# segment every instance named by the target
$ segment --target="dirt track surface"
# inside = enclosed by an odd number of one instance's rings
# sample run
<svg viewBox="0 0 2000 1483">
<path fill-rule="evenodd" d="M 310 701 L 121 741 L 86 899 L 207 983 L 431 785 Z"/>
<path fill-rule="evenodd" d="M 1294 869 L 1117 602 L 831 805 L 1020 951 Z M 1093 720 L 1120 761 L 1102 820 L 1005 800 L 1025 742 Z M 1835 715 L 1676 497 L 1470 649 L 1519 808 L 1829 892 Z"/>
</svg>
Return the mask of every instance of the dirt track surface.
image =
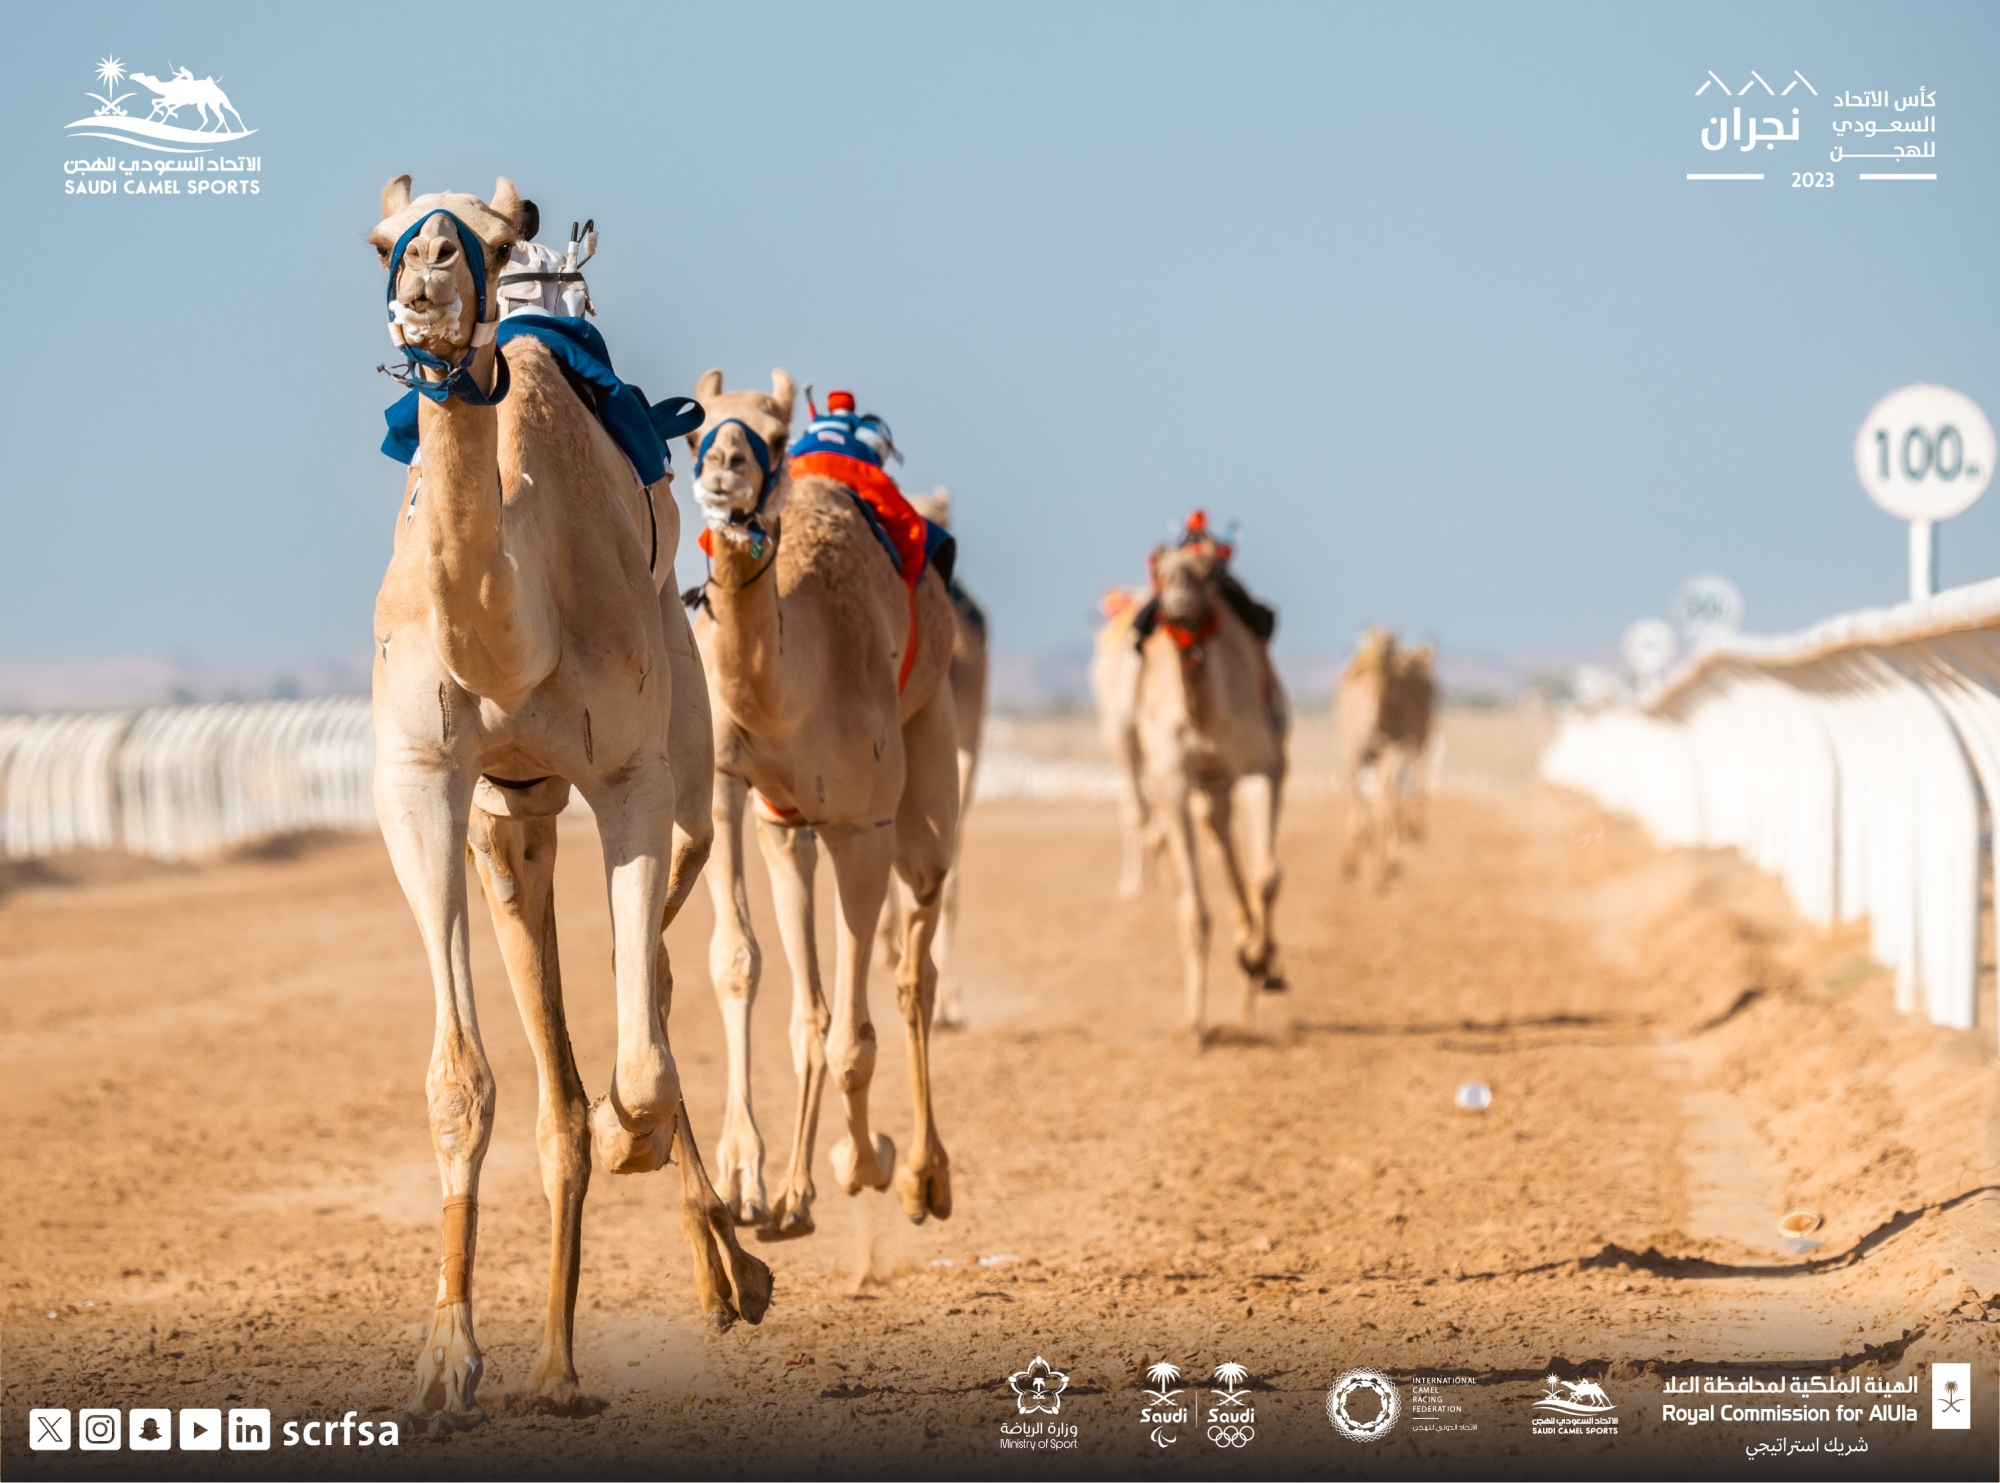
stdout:
<svg viewBox="0 0 2000 1483">
<path fill-rule="evenodd" d="M 1324 1475 L 1640 1473 L 1657 1438 L 1661 1378 L 1755 1360 L 1768 1372 L 1902 1376 L 1930 1360 L 1972 1360 L 1990 1405 L 2000 1328 L 1995 1186 L 1993 1033 L 1953 1034 L 1897 1014 L 1856 933 L 1830 939 L 1801 929 L 1770 884 L 1723 856 L 1663 855 L 1576 800 L 1548 792 L 1436 800 L 1430 837 L 1383 894 L 1338 880 L 1336 807 L 1307 797 L 1287 809 L 1280 927 L 1294 992 L 1260 1002 L 1254 1030 L 1200 1054 L 1177 1030 L 1178 970 L 1167 898 L 1113 902 L 1114 816 L 1103 804 L 983 804 L 970 819 L 962 948 L 974 1029 L 937 1038 L 937 1085 L 958 1213 L 912 1229 L 885 1196 L 841 1197 L 821 1158 L 818 1236 L 759 1251 L 775 1268 L 778 1295 L 764 1325 L 714 1336 L 697 1321 L 672 1176 L 594 1177 L 587 1206 L 577 1354 L 589 1415 L 547 1416 L 521 1393 L 536 1344 L 548 1231 L 532 1146 L 534 1075 L 482 910 L 475 911 L 474 964 L 500 1097 L 484 1182 L 476 1293 L 491 1425 L 438 1443 L 147 1458 L 141 1472 L 174 1475 Z M 0 900 L 0 1105 L 5 1117 L 5 1466 L 9 1476 L 136 1476 L 137 1459 L 24 1451 L 27 1406 L 265 1406 L 280 1420 L 399 1413 L 434 1282 L 437 1190 L 422 1101 L 432 998 L 415 930 L 377 839 L 352 836 L 193 869 L 82 861 L 14 871 Z M 573 1041 L 591 1093 L 606 1085 L 613 1029 L 601 871 L 588 823 L 565 829 L 558 892 Z M 1370 1448 L 1336 1437 L 1321 1408 L 1330 1381 L 1362 1364 L 1396 1376 L 1457 1375 L 1470 1433 L 1397 1432 Z M 1143 1368 L 1165 1358 L 1197 1378 L 1232 1360 L 1252 1374 L 1255 1442 L 1220 1452 L 1193 1429 L 1162 1453 L 1139 1420 Z M 674 930 L 674 1042 L 704 1143 L 719 1124 L 723 1043 L 704 968 L 710 916 L 704 890 Z M 791 1105 L 787 978 L 756 866 L 751 873 L 766 954 L 755 1093 L 774 1179 Z M 1076 1452 L 1003 1452 L 1001 1425 L 1019 1419 L 1005 1377 L 1040 1355 L 1066 1374 Z M 1528 1410 L 1550 1366 L 1599 1380 L 1621 1405 L 1621 1439 L 1531 1438 Z M 1939 1451 L 1957 1435 L 1890 1426 L 1844 1477 L 1994 1472 L 1990 1415 L 1971 1454 Z M 910 1121 L 892 987 L 877 982 L 877 1121 L 902 1143 Z M 1738 1477 L 1746 1431 L 1707 1429 L 1658 1467 Z M 1775 1219 L 1797 1204 L 1826 1213 L 1818 1252 L 1783 1252 Z M 1493 1088 L 1489 1112 L 1456 1111 L 1453 1088 L 1475 1078 Z M 1215 983 L 1235 996 L 1222 917 Z"/>
</svg>

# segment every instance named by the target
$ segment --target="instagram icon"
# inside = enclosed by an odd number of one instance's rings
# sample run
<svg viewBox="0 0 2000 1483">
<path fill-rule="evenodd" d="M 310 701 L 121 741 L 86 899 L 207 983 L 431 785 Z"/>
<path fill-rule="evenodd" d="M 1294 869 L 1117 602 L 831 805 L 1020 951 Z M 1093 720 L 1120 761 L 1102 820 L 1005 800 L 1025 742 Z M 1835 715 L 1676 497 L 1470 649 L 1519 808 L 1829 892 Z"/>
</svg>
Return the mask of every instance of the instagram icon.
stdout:
<svg viewBox="0 0 2000 1483">
<path fill-rule="evenodd" d="M 80 1450 L 96 1450 L 101 1451 L 118 1450 L 121 1445 L 121 1413 L 115 1409 L 84 1409 L 79 1411 L 77 1418 L 78 1445 Z"/>
</svg>

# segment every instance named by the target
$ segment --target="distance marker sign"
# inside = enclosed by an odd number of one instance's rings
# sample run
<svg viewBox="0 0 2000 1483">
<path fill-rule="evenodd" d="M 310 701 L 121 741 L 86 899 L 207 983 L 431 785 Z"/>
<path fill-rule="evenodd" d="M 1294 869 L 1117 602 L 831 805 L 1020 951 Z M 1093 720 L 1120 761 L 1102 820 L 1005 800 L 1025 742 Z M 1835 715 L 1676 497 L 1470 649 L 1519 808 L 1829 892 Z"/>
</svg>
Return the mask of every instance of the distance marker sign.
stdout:
<svg viewBox="0 0 2000 1483">
<path fill-rule="evenodd" d="M 1975 402 L 1953 389 L 1931 384 L 1914 384 L 1891 393 L 1878 402 L 1865 418 L 1854 445 L 1855 468 L 1868 495 L 1887 512 L 1905 520 L 1934 522 L 1952 518 L 1970 507 L 1987 488 L 1996 459 L 1995 429 Z"/>
</svg>

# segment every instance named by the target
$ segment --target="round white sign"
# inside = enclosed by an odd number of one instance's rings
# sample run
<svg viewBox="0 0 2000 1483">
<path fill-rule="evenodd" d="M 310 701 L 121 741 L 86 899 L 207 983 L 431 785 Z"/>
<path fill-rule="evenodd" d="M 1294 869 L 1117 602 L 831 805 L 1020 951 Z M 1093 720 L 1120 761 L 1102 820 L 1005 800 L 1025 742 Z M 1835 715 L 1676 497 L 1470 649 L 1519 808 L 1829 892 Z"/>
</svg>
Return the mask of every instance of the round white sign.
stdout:
<svg viewBox="0 0 2000 1483">
<path fill-rule="evenodd" d="M 1664 673 L 1676 655 L 1678 644 L 1673 628 L 1661 619 L 1649 618 L 1637 621 L 1626 630 L 1621 643 L 1621 652 L 1627 663 L 1638 676 L 1647 679 L 1656 678 Z"/>
<path fill-rule="evenodd" d="M 1689 579 L 1676 592 L 1672 606 L 1673 615 L 1682 630 L 1692 635 L 1704 637 L 1734 634 L 1740 628 L 1744 612 L 1744 600 L 1739 590 L 1727 578 L 1714 574 L 1702 574 Z"/>
<path fill-rule="evenodd" d="M 1961 393 L 1939 385 L 1917 384 L 1893 392 L 1877 403 L 1864 421 L 1854 444 L 1855 469 L 1870 497 L 1888 513 L 1907 520 L 1943 521 L 1963 512 L 1980 497 L 1991 479 L 1996 458 L 1996 436 L 1992 425 L 1978 405 Z"/>
</svg>

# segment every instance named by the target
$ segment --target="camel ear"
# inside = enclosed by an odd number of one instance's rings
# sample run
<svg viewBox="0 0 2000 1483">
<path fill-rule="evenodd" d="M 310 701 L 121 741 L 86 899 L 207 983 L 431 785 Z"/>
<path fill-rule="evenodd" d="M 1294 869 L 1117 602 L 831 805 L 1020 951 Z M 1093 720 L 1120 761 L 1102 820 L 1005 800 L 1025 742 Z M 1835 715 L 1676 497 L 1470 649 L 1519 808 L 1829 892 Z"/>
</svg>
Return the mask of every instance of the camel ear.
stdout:
<svg viewBox="0 0 2000 1483">
<path fill-rule="evenodd" d="M 711 368 L 700 377 L 695 386 L 693 394 L 696 400 L 706 405 L 723 391 L 723 374 L 718 368 Z"/>
<path fill-rule="evenodd" d="M 772 387 L 771 397 L 778 410 L 778 414 L 788 427 L 792 420 L 795 397 L 794 383 L 783 369 L 774 368 L 771 375 Z"/>
<path fill-rule="evenodd" d="M 939 525 L 949 526 L 951 517 L 952 499 L 951 492 L 947 486 L 939 485 L 934 487 L 931 496 L 931 502 L 937 514 L 933 517 Z"/>
<path fill-rule="evenodd" d="M 506 177 L 498 177 L 490 206 L 495 214 L 505 219 L 518 232 L 523 224 L 524 215 L 521 200 L 514 182 Z"/>
<path fill-rule="evenodd" d="M 409 206 L 411 199 L 411 175 L 403 174 L 394 178 L 385 185 L 381 197 L 381 217 L 385 220 L 398 214 Z"/>
</svg>

